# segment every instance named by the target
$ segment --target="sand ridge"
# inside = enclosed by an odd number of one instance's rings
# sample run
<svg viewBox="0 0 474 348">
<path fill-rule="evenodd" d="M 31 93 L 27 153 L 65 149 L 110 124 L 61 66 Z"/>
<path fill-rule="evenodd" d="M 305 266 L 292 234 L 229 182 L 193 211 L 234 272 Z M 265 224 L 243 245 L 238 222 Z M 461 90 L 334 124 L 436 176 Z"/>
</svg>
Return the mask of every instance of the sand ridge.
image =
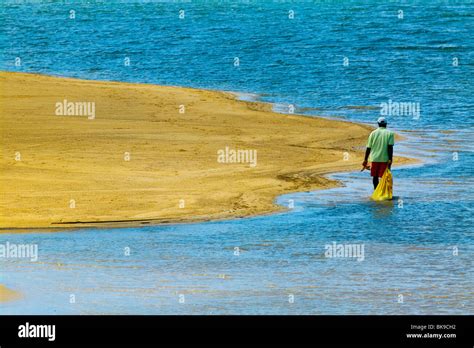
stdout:
<svg viewBox="0 0 474 348">
<path fill-rule="evenodd" d="M 18 292 L 10 289 L 1 284 L 0 285 L 0 303 L 12 301 L 20 298 L 21 296 L 22 295 Z"/>
<path fill-rule="evenodd" d="M 371 128 L 365 125 L 322 118 L 274 113 L 268 103 L 238 101 L 232 93 L 188 88 L 114 82 L 93 81 L 0 71 L 1 97 L 0 116 L 2 155 L 0 161 L 0 228 L 39 228 L 134 225 L 174 222 L 204 221 L 271 213 L 285 208 L 274 204 L 275 197 L 284 193 L 333 187 L 338 183 L 323 177 L 328 173 L 359 169 L 366 140 Z M 255 167 L 244 162 L 224 163 L 218 162 L 218 152 L 226 149 L 255 151 L 257 161 Z M 94 119 L 83 115 L 56 114 L 57 103 L 72 102 L 94 102 Z"/>
</svg>

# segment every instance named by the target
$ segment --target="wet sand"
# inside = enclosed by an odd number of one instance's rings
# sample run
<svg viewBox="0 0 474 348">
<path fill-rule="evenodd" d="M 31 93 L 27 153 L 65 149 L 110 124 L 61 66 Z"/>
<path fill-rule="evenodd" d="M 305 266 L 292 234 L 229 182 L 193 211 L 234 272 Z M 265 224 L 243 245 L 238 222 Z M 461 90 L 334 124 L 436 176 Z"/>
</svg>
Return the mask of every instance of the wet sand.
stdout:
<svg viewBox="0 0 474 348">
<path fill-rule="evenodd" d="M 5 302 L 11 301 L 17 299 L 21 297 L 21 296 L 19 293 L 8 288 L 3 285 L 0 284 L 0 303 Z"/>
<path fill-rule="evenodd" d="M 51 229 L 59 228 L 135 226 L 148 224 L 186 222 L 233 218 L 276 212 L 285 208 L 274 204 L 275 197 L 284 193 L 328 188 L 338 185 L 335 181 L 324 178 L 324 174 L 360 169 L 367 137 L 372 128 L 364 125 L 321 118 L 279 114 L 271 111 L 271 104 L 240 101 L 231 93 L 187 88 L 115 82 L 92 81 L 22 73 L 0 72 L 2 99 L 0 106 L 2 156 L 0 162 L 0 226 L 3 230 L 41 228 Z M 83 115 L 62 115 L 58 115 L 58 103 L 68 102 L 94 102 L 95 119 Z M 222 163 L 218 159 L 219 150 L 225 152 L 226 146 L 230 150 L 256 151 L 256 163 Z M 406 159 L 395 158 L 395 163 L 407 163 Z"/>
</svg>

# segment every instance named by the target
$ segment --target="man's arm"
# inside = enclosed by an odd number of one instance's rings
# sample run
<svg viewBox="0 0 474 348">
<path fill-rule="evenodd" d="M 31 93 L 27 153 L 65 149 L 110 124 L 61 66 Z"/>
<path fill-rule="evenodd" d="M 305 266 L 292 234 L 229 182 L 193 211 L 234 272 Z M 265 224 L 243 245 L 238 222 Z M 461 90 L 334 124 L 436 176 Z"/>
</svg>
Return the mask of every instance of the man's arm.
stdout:
<svg viewBox="0 0 474 348">
<path fill-rule="evenodd" d="M 371 150 L 370 146 L 369 148 L 368 146 L 366 149 L 364 160 L 362 164 L 363 167 L 366 167 L 367 165 L 368 160 Z"/>
<path fill-rule="evenodd" d="M 388 168 L 391 169 L 391 167 L 393 156 L 393 145 L 388 145 L 388 155 L 389 159 L 388 164 Z"/>
<path fill-rule="evenodd" d="M 367 168 L 367 164 L 371 150 L 373 135 L 373 131 L 369 136 L 368 138 L 365 155 L 364 160 L 362 164 L 362 165 L 364 169 Z"/>
<path fill-rule="evenodd" d="M 395 136 L 394 132 L 390 132 L 390 134 L 388 144 L 388 155 L 389 159 L 388 164 L 388 168 L 391 169 L 391 165 L 393 161 L 393 148 L 395 141 Z"/>
</svg>

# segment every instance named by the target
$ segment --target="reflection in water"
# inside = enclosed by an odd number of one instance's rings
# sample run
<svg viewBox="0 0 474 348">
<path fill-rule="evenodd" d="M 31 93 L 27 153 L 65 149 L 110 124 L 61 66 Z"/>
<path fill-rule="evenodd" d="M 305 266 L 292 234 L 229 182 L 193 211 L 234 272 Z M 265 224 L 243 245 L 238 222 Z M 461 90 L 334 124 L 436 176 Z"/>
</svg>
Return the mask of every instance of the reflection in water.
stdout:
<svg viewBox="0 0 474 348">
<path fill-rule="evenodd" d="M 372 214 L 373 219 L 376 220 L 384 220 L 388 217 L 392 215 L 394 211 L 394 206 L 397 204 L 398 198 L 394 196 L 392 201 L 380 201 L 376 202 L 372 201 L 368 204 L 368 208 Z"/>
</svg>

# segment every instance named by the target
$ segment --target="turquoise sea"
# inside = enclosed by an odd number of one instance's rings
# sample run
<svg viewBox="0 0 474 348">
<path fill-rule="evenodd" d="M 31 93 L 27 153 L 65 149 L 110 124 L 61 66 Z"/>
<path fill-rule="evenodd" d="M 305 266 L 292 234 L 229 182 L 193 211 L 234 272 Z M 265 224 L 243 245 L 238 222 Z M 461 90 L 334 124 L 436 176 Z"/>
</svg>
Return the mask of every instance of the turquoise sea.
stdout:
<svg viewBox="0 0 474 348">
<path fill-rule="evenodd" d="M 0 243 L 39 244 L 39 261 L 0 257 L 0 283 L 24 293 L 22 299 L 0 305 L 0 313 L 10 314 L 474 314 L 473 142 L 474 110 L 474 1 L 59 1 L 2 1 L 0 7 L 0 69 L 90 79 L 125 81 L 185 86 L 240 92 L 242 97 L 274 103 L 276 111 L 288 112 L 293 104 L 297 112 L 373 124 L 380 115 L 380 103 L 408 103 L 419 106 L 420 114 L 389 114 L 389 127 L 408 138 L 395 146 L 395 152 L 422 159 L 422 165 L 393 168 L 396 200 L 381 204 L 368 201 L 372 183 L 367 173 L 334 174 L 345 186 L 329 190 L 297 193 L 276 198 L 280 204 L 294 207 L 281 214 L 217 222 L 115 229 L 88 229 L 55 233 L 0 233 Z M 325 257 L 325 246 L 334 243 L 364 245 L 364 259 Z"/>
</svg>

